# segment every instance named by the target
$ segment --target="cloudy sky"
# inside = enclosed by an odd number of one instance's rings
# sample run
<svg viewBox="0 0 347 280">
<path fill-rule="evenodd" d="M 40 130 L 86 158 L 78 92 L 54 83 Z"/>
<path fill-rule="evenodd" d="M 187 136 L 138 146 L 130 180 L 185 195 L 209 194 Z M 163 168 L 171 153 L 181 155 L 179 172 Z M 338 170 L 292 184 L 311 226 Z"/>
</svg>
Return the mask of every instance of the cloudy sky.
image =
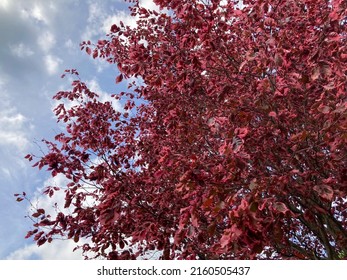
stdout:
<svg viewBox="0 0 347 280">
<path fill-rule="evenodd" d="M 80 50 L 79 44 L 84 40 L 96 41 L 104 37 L 112 24 L 120 20 L 132 25 L 135 21 L 128 16 L 127 4 L 119 0 L 0 0 L 0 215 L 0 259 L 81 259 L 80 253 L 71 253 L 75 245 L 67 241 L 63 241 L 37 247 L 31 239 L 27 240 L 23 238 L 31 225 L 29 220 L 24 218 L 28 210 L 25 203 L 17 203 L 13 194 L 24 192 L 35 198 L 44 185 L 61 183 L 63 179 L 59 176 L 52 182 L 47 172 L 40 172 L 23 158 L 28 153 L 38 153 L 41 138 L 51 139 L 60 129 L 54 118 L 52 96 L 61 89 L 69 89 L 68 81 L 60 78 L 64 70 L 75 68 L 79 71 L 81 77 L 94 90 L 102 94 L 108 100 L 108 94 L 119 90 L 114 83 L 117 68 L 98 60 L 94 60 Z M 148 8 L 154 8 L 154 4 L 149 0 L 143 0 L 142 4 Z M 41 200 L 41 203 L 50 205 L 50 201 Z"/>
</svg>

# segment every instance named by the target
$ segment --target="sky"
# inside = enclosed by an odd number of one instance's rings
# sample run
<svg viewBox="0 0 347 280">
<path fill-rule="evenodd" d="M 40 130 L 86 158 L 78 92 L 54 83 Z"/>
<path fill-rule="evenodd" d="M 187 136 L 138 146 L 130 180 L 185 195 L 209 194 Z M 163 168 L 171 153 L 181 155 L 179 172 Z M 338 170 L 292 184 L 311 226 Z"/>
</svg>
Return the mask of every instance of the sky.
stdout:
<svg viewBox="0 0 347 280">
<path fill-rule="evenodd" d="M 40 171 L 24 158 L 29 153 L 39 154 L 42 147 L 41 138 L 51 140 L 61 128 L 54 117 L 52 110 L 56 104 L 51 99 L 57 91 L 70 89 L 69 80 L 60 78 L 65 69 L 77 69 L 82 79 L 93 90 L 99 93 L 103 100 L 111 100 L 110 94 L 120 90 L 114 82 L 117 72 L 116 67 L 99 59 L 94 60 L 81 50 L 79 44 L 86 39 L 94 42 L 105 37 L 112 24 L 121 21 L 135 27 L 135 19 L 130 17 L 126 3 L 121 0 L 0 0 L 0 216 L 0 260 L 11 259 L 82 259 L 81 251 L 71 252 L 76 244 L 69 241 L 58 241 L 38 247 L 31 239 L 25 239 L 26 232 L 31 229 L 31 221 L 25 217 L 30 209 L 27 203 L 17 203 L 13 194 L 26 192 L 34 201 L 38 200 L 41 206 L 49 208 L 52 203 L 48 198 L 40 198 L 40 191 L 46 186 L 64 184 L 64 178 L 60 175 L 51 180 L 49 172 Z M 141 0 L 142 5 L 152 9 L 156 8 L 151 0 Z M 120 104 L 112 103 L 117 108 Z"/>
</svg>

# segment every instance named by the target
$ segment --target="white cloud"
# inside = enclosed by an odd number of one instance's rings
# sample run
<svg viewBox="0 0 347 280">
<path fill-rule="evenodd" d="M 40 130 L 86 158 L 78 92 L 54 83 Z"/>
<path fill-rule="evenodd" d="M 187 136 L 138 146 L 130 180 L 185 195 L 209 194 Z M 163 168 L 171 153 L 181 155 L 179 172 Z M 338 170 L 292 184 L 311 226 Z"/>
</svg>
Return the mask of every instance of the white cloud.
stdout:
<svg viewBox="0 0 347 280">
<path fill-rule="evenodd" d="M 99 20 L 100 17 L 102 17 L 103 13 L 102 9 L 99 3 L 97 3 L 91 2 L 89 5 L 89 13 L 88 22 L 92 23 Z"/>
<path fill-rule="evenodd" d="M 123 11 L 120 11 L 113 15 L 109 15 L 103 22 L 102 25 L 102 29 L 105 34 L 109 33 L 112 25 L 115 24 L 119 25 L 120 21 L 121 21 L 126 25 L 132 27 L 130 28 L 134 28 L 138 25 L 137 24 L 136 22 L 138 18 L 130 16 L 129 13 L 127 13 Z"/>
<path fill-rule="evenodd" d="M 138 20 L 138 17 L 131 16 L 128 10 L 121 10 L 121 9 L 111 12 L 108 9 L 110 8 L 106 5 L 101 5 L 101 3 L 97 3 L 91 2 L 89 5 L 89 15 L 87 20 L 88 24 L 85 31 L 82 35 L 82 41 L 89 40 L 93 40 L 97 35 L 98 39 L 111 31 L 110 29 L 113 24 L 119 24 L 121 20 L 125 25 L 129 26 L 134 29 L 137 25 L 136 21 Z M 146 8 L 151 10 L 155 10 L 159 11 L 159 7 L 151 0 L 141 0 L 140 5 Z"/>
<path fill-rule="evenodd" d="M 3 102 L 0 106 L 0 172 L 0 189 L 6 186 L 1 186 L 2 183 L 8 182 L 12 182 L 22 174 L 25 172 L 24 160 L 23 158 L 30 145 L 30 136 L 34 128 L 33 124 L 22 114 L 17 112 L 16 107 L 12 106 L 6 93 L 0 86 L 0 98 Z"/>
<path fill-rule="evenodd" d="M 55 56 L 51 55 L 47 55 L 44 57 L 44 61 L 46 68 L 46 69 L 49 75 L 53 75 L 57 73 L 58 71 L 59 66 L 62 62 L 63 61 L 59 58 Z"/>
<path fill-rule="evenodd" d="M 47 26 L 49 23 L 49 21 L 48 12 L 43 9 L 46 7 L 47 7 L 38 2 L 37 2 L 33 5 L 29 7 L 31 8 L 27 8 L 24 6 L 20 11 L 22 18 L 27 19 L 32 19 L 37 22 L 46 24 Z"/>
<path fill-rule="evenodd" d="M 7 0 L 0 0 L 0 8 L 5 9 L 3 10 L 7 10 L 9 6 L 10 3 L 9 2 L 11 1 Z"/>
<path fill-rule="evenodd" d="M 44 52 L 48 52 L 55 46 L 56 42 L 55 36 L 50 32 L 48 31 L 46 31 L 39 35 L 37 42 L 40 47 Z"/>
<path fill-rule="evenodd" d="M 0 131 L 0 141 L 2 144 L 3 145 L 13 145 L 22 150 L 24 146 L 25 148 L 28 144 L 28 142 L 23 133 L 16 133 L 12 131 Z"/>
<path fill-rule="evenodd" d="M 21 43 L 14 45 L 10 45 L 10 50 L 12 54 L 20 58 L 23 58 L 28 57 L 33 55 L 35 53 L 27 46 L 23 44 L 25 43 Z"/>
<path fill-rule="evenodd" d="M 3 91 L 3 87 L 8 83 L 8 78 L 7 78 L 5 73 L 1 72 L 0 73 L 0 90 Z"/>
<path fill-rule="evenodd" d="M 6 177 L 11 178 L 12 178 L 12 175 L 10 169 L 5 167 L 1 167 L 1 171 Z"/>
<path fill-rule="evenodd" d="M 29 142 L 27 138 L 26 132 L 27 126 L 27 120 L 23 115 L 19 113 L 15 113 L 14 110 L 5 110 L 0 113 L 0 146 L 5 146 L 5 147 L 9 145 L 14 147 L 19 150 L 22 151 L 28 147 Z"/>
<path fill-rule="evenodd" d="M 42 7 L 37 4 L 36 3 L 31 11 L 31 14 L 33 18 L 39 21 L 43 21 L 43 22 L 47 23 L 48 21 L 45 15 L 44 14 Z"/>
<path fill-rule="evenodd" d="M 125 25 L 131 26 L 129 27 L 133 28 L 136 28 L 137 24 L 138 17 L 131 16 L 129 12 L 121 11 L 117 11 L 114 15 L 110 15 L 103 21 L 102 25 L 102 29 L 105 33 L 109 33 L 110 29 L 113 24 L 119 24 L 121 20 Z M 149 10 L 154 10 L 159 12 L 160 11 L 159 6 L 158 6 L 151 0 L 140 0 L 140 6 L 141 6 Z M 160 12 L 164 12 L 166 11 L 162 11 Z"/>
<path fill-rule="evenodd" d="M 54 260 L 79 260 L 83 259 L 80 249 L 73 252 L 73 250 L 77 245 L 81 245 L 81 243 L 77 244 L 70 240 L 55 240 L 49 244 L 45 244 L 39 247 L 36 244 L 26 245 L 23 247 L 18 249 L 10 254 L 6 259 L 11 260 L 20 260 L 33 259 Z"/>
<path fill-rule="evenodd" d="M 78 45 L 74 43 L 71 39 L 69 39 L 65 41 L 64 45 L 67 49 L 71 50 L 75 50 L 75 49 Z"/>
<path fill-rule="evenodd" d="M 123 111 L 123 109 L 119 101 L 112 97 L 111 96 L 111 95 L 106 92 L 102 90 L 97 80 L 95 79 L 93 79 L 86 82 L 90 90 L 98 94 L 99 96 L 99 100 L 104 103 L 105 102 L 109 102 L 111 103 L 114 110 L 117 111 Z"/>
<path fill-rule="evenodd" d="M 154 0 L 140 0 L 140 6 L 141 6 L 149 10 L 152 10 L 159 11 L 159 6 L 156 5 L 153 1 Z"/>
<path fill-rule="evenodd" d="M 102 31 L 100 27 L 101 23 L 101 20 L 105 15 L 100 4 L 96 2 L 96 3 L 90 2 L 88 8 L 88 14 L 87 25 L 85 30 L 82 34 L 81 39 L 83 41 L 87 40 L 91 40 L 96 36 L 100 36 Z"/>
</svg>

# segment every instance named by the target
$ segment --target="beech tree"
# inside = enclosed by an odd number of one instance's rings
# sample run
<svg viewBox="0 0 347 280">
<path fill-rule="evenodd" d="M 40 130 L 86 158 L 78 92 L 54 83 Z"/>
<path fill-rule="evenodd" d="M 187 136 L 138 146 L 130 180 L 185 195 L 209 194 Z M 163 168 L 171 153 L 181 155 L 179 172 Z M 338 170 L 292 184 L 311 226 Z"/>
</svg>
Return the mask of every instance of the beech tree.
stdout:
<svg viewBox="0 0 347 280">
<path fill-rule="evenodd" d="M 57 208 L 56 215 L 46 215 L 47 209 L 37 208 L 32 215 L 34 230 L 28 231 L 27 238 L 32 236 L 38 245 L 63 237 L 76 241 L 87 240 L 81 247 L 85 254 L 94 253 L 94 258 L 119 259 L 147 258 L 149 252 L 157 251 L 161 259 L 341 259 L 347 257 L 347 175 L 346 158 L 347 124 L 346 120 L 347 60 L 347 0 L 245 0 L 241 1 L 199 0 L 153 0 L 161 8 L 160 12 L 146 9 L 136 1 L 129 1 L 131 15 L 137 18 L 137 26 L 132 28 L 121 23 L 113 25 L 105 40 L 82 42 L 81 48 L 96 59 L 103 59 L 117 66 L 119 73 L 114 82 L 128 84 L 128 90 L 112 95 L 124 105 L 124 110 L 116 111 L 110 102 L 102 102 L 80 78 L 76 70 L 67 70 L 65 74 L 75 77 L 71 90 L 58 92 L 53 99 L 62 101 L 54 110 L 58 121 L 65 125 L 66 130 L 50 141 L 44 140 L 49 152 L 39 157 L 29 154 L 27 158 L 36 161 L 34 166 L 48 169 L 53 175 L 64 174 L 69 184 L 49 187 L 43 193 L 54 197 L 57 191 L 65 191 L 65 206 L 70 212 Z M 26 199 L 26 193 L 16 199 Z"/>
</svg>

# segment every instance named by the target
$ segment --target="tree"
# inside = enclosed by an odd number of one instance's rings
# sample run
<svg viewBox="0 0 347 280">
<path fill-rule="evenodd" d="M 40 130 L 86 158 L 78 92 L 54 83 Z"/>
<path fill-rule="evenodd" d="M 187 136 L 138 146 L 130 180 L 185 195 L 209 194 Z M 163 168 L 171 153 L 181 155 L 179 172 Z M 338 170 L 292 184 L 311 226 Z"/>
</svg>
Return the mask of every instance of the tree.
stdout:
<svg viewBox="0 0 347 280">
<path fill-rule="evenodd" d="M 54 109 L 58 120 L 66 125 L 66 131 L 57 135 L 53 141 L 44 140 L 50 150 L 33 165 L 47 168 L 53 175 L 62 174 L 70 181 L 65 187 L 65 207 L 70 209 L 70 215 L 58 210 L 56 216 L 45 216 L 45 209 L 38 209 L 32 215 L 37 221 L 26 237 L 33 236 L 39 246 L 61 235 L 77 241 L 82 237 L 89 241 L 82 247 L 85 253 L 94 252 L 96 257 L 111 259 L 136 259 L 153 250 L 161 252 L 161 259 L 338 259 L 347 257 L 347 241 L 346 93 L 347 87 L 347 0 L 301 0 L 297 1 L 267 0 L 222 1 L 217 0 L 154 0 L 163 10 L 159 12 L 144 9 L 136 0 L 129 9 L 138 18 L 136 29 L 123 24 L 113 25 L 107 38 L 96 43 L 84 42 L 80 45 L 88 54 L 117 65 L 120 74 L 115 82 L 129 81 L 128 91 L 113 95 L 124 102 L 124 111 L 116 112 L 110 102 L 102 102 L 80 79 L 76 70 L 67 70 L 66 74 L 77 75 L 71 90 L 57 93 L 54 98 L 63 102 Z M 44 193 L 53 197 L 58 188 L 48 187 Z M 75 101 L 72 107 L 66 108 L 66 100 Z M 141 78 L 144 83 L 136 82 L 135 78 Z"/>
</svg>

